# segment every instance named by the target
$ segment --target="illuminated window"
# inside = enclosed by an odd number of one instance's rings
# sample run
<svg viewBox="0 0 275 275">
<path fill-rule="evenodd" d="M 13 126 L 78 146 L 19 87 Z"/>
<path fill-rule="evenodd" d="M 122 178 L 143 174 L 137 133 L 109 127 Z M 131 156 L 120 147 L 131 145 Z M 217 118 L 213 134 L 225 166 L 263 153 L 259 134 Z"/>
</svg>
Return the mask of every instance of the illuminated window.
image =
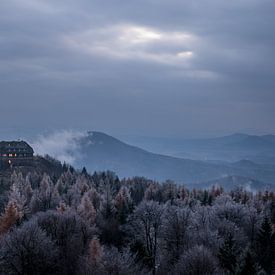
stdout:
<svg viewBox="0 0 275 275">
<path fill-rule="evenodd" d="M 13 155 L 14 154 L 9 154 L 9 157 L 12 157 Z"/>
</svg>

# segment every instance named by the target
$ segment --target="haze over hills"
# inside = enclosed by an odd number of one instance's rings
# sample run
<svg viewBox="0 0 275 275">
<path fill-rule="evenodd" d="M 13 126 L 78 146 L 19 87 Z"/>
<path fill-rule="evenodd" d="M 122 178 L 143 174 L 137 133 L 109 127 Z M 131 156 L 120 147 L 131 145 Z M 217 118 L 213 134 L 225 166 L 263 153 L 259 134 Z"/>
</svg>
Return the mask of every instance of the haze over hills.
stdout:
<svg viewBox="0 0 275 275">
<path fill-rule="evenodd" d="M 232 176 L 246 178 L 249 180 L 261 181 L 261 185 L 266 186 L 275 181 L 275 170 L 273 165 L 266 165 L 258 164 L 248 160 L 244 160 L 232 163 L 222 162 L 217 162 L 213 163 L 199 160 L 194 160 L 167 156 L 160 154 L 155 154 L 137 147 L 129 145 L 109 135 L 99 132 L 89 132 L 88 135 L 79 136 L 75 137 L 77 153 L 75 153 L 75 165 L 80 168 L 84 166 L 91 172 L 101 170 L 111 170 L 117 173 L 120 177 L 143 176 L 153 179 L 160 180 L 172 179 L 179 183 L 194 184 L 202 183 Z M 232 136 L 236 141 L 241 142 L 236 136 Z"/>
<path fill-rule="evenodd" d="M 257 163 L 268 164 L 275 164 L 275 135 L 266 135 L 258 136 L 238 133 L 222 137 L 202 139 L 190 139 L 156 138 L 128 138 L 128 141 L 136 144 L 141 147 L 152 151 L 179 157 L 209 161 L 215 160 L 232 162 L 244 159 L 250 160 Z"/>
<path fill-rule="evenodd" d="M 219 186 L 223 187 L 224 190 L 228 191 L 233 190 L 236 188 L 243 188 L 248 191 L 260 190 L 264 190 L 265 188 L 272 189 L 275 187 L 267 184 L 257 180 L 249 178 L 250 177 L 234 176 L 227 176 L 222 178 L 214 180 L 211 180 L 207 182 L 203 182 L 197 185 L 193 185 L 192 187 L 205 188 L 211 188 L 214 186 Z"/>
</svg>

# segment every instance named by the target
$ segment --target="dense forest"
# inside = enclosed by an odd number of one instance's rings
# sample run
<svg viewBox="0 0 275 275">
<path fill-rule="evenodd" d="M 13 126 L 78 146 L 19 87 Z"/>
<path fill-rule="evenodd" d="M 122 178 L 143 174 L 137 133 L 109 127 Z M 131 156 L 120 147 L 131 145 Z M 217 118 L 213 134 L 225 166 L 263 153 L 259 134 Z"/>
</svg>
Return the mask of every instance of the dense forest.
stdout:
<svg viewBox="0 0 275 275">
<path fill-rule="evenodd" d="M 61 172 L 58 176 L 38 171 L 23 173 L 18 170 L 11 173 L 9 190 L 3 191 L 0 198 L 0 270 L 1 274 L 118 274 L 265 274 L 275 274 L 275 194 L 270 191 L 253 193 L 240 189 L 224 192 L 222 188 L 215 186 L 208 190 L 191 190 L 170 181 L 161 183 L 143 178 L 119 179 L 113 172 L 100 172 L 89 175 L 84 167 L 80 172 L 72 167 L 64 164 Z"/>
</svg>

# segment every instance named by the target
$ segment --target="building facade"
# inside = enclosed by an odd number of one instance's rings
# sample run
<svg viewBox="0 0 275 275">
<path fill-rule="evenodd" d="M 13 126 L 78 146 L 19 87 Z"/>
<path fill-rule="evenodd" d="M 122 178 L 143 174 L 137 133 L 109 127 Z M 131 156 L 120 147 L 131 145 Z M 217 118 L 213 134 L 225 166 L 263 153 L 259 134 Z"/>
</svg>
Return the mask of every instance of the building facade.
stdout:
<svg viewBox="0 0 275 275">
<path fill-rule="evenodd" d="M 16 166 L 31 165 L 33 161 L 33 156 L 34 152 L 32 148 L 27 142 L 23 141 L 0 141 L 0 170 L 2 167 L 2 169 L 13 166 Z"/>
</svg>

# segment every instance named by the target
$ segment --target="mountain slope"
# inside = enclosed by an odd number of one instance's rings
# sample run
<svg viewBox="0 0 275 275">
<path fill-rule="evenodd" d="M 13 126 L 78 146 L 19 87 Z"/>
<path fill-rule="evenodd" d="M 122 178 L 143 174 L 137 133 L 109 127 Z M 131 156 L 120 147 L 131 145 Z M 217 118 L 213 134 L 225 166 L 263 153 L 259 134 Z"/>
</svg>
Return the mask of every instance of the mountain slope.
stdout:
<svg viewBox="0 0 275 275">
<path fill-rule="evenodd" d="M 160 180 L 171 179 L 180 182 L 194 183 L 203 182 L 232 175 L 236 175 L 254 178 L 266 182 L 272 182 L 275 178 L 275 171 L 271 169 L 267 169 L 258 165 L 240 165 L 240 167 L 236 164 L 216 164 L 195 160 L 184 159 L 156 154 L 143 150 L 137 147 L 126 144 L 117 139 L 103 133 L 97 132 L 90 132 L 87 136 L 78 140 L 81 157 L 76 165 L 80 166 L 85 166 L 89 171 L 104 170 L 112 170 L 122 177 L 139 176 L 145 176 L 154 179 Z"/>
</svg>

